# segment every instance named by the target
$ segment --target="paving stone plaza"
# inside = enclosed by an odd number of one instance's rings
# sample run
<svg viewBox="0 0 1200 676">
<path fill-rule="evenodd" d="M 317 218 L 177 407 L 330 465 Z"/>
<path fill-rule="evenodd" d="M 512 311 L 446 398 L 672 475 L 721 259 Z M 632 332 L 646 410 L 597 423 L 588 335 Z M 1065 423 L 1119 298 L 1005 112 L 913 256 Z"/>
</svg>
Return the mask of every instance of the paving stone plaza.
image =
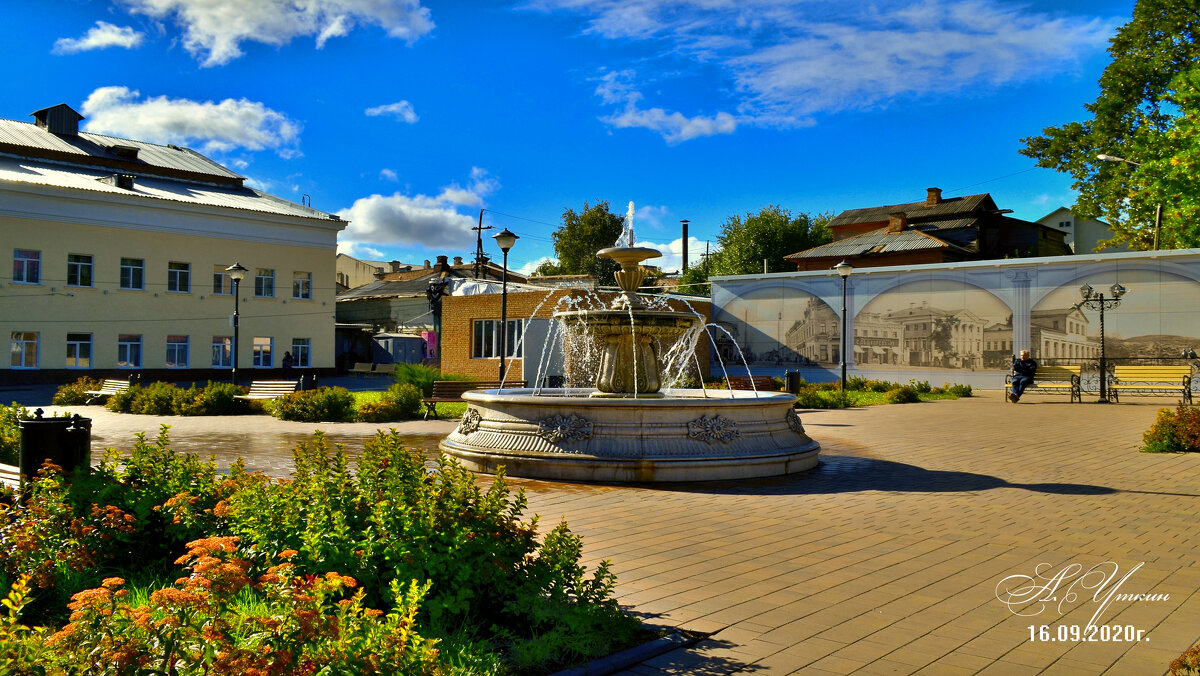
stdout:
<svg viewBox="0 0 1200 676">
<path fill-rule="evenodd" d="M 706 638 L 633 667 L 626 673 L 648 676 L 667 674 L 1159 674 L 1200 636 L 1200 572 L 1195 541 L 1200 514 L 1200 455 L 1149 455 L 1137 450 L 1158 409 L 1175 403 L 1165 398 L 1125 398 L 1119 405 L 1067 404 L 1066 398 L 1032 394 L 1013 406 L 995 389 L 968 399 L 841 410 L 799 411 L 808 434 L 822 444 L 822 463 L 815 470 L 787 477 L 752 481 L 640 487 L 521 481 L 544 532 L 563 518 L 583 538 L 589 563 L 608 558 L 618 576 L 619 601 L 648 622 L 703 633 Z M 283 474 L 290 466 L 287 444 L 319 427 L 350 446 L 374 430 L 374 425 L 303 425 L 261 416 L 216 419 L 121 416 L 93 405 L 80 412 L 93 418 L 93 454 L 143 429 L 153 436 L 162 422 L 172 423 L 173 448 L 192 451 L 221 446 L 222 437 L 247 450 L 251 466 Z M 404 423 L 401 431 L 429 439 L 448 433 L 455 422 Z"/>
</svg>

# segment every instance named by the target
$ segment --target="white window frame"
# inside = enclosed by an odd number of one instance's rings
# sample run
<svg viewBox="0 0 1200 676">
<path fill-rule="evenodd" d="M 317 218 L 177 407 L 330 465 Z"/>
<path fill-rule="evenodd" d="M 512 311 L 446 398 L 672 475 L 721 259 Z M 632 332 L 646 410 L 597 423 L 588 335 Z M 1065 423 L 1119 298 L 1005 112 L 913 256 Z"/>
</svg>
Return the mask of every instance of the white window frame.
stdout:
<svg viewBox="0 0 1200 676">
<path fill-rule="evenodd" d="M 166 368 L 188 368 L 190 363 L 190 344 L 189 337 L 185 335 L 168 335 L 166 345 L 166 355 L 165 364 Z M 183 340 L 171 340 L 174 338 Z"/>
<path fill-rule="evenodd" d="M 212 295 L 229 296 L 233 296 L 233 281 L 231 276 L 224 266 L 214 266 Z"/>
<path fill-rule="evenodd" d="M 299 300 L 312 300 L 312 272 L 294 271 L 293 276 L 293 293 L 292 298 Z"/>
<path fill-rule="evenodd" d="M 295 367 L 300 368 L 307 368 L 311 366 L 311 338 L 293 338 L 291 344 L 291 350 L 293 357 Z"/>
<path fill-rule="evenodd" d="M 16 284 L 26 284 L 33 285 L 40 284 L 40 250 L 14 249 L 13 256 L 14 261 L 12 282 Z"/>
<path fill-rule="evenodd" d="M 191 293 L 190 288 L 190 282 L 191 264 L 186 262 L 174 261 L 168 261 L 167 286 L 167 292 L 172 293 Z M 174 266 L 183 266 L 181 267 L 172 267 Z"/>
<path fill-rule="evenodd" d="M 121 257 L 120 265 L 119 288 L 123 290 L 145 290 L 145 259 Z M 136 272 L 138 285 L 134 285 L 134 278 Z"/>
<path fill-rule="evenodd" d="M 89 288 L 94 286 L 94 259 L 92 255 L 86 254 L 68 254 L 67 269 L 67 285 L 72 287 Z M 83 283 L 85 270 L 87 283 Z M 75 281 L 71 281 L 74 274 Z M 77 258 L 81 260 L 71 260 Z"/>
<path fill-rule="evenodd" d="M 275 269 L 258 268 L 256 271 L 255 282 L 255 297 L 264 298 L 275 298 Z"/>
<path fill-rule="evenodd" d="M 30 370 L 39 368 L 39 359 L 40 333 L 28 331 L 12 331 L 11 336 L 10 359 L 11 369 L 20 370 Z M 30 353 L 32 349 L 32 365 L 28 364 Z"/>
<path fill-rule="evenodd" d="M 471 341 L 472 359 L 497 359 L 500 351 L 500 334 L 498 330 L 501 321 L 497 319 L 477 319 L 472 321 L 472 337 Z M 521 358 L 524 346 L 519 344 L 519 339 L 524 331 L 524 319 L 508 319 L 508 325 L 509 339 L 505 345 L 508 358 Z"/>
<path fill-rule="evenodd" d="M 232 364 L 233 336 L 213 336 L 212 345 L 212 368 L 217 369 L 232 369 Z"/>
<path fill-rule="evenodd" d="M 142 335 L 123 334 L 118 337 L 118 343 L 117 368 L 126 369 L 131 369 L 142 368 L 143 359 L 142 340 Z M 136 361 L 133 359 L 136 355 Z"/>
<path fill-rule="evenodd" d="M 66 369 L 88 369 L 92 368 L 93 334 L 89 333 L 68 333 L 66 339 L 67 344 L 66 365 Z M 81 365 L 80 360 L 86 360 L 86 365 Z M 81 340 L 78 336 L 86 336 L 86 340 Z M 86 351 L 86 357 L 80 355 L 82 351 Z"/>
<path fill-rule="evenodd" d="M 265 337 L 255 336 L 252 343 L 253 346 L 252 351 L 253 355 L 252 362 L 254 368 L 273 368 L 273 356 L 274 354 L 272 337 Z M 266 347 L 265 354 L 262 348 Z"/>
</svg>

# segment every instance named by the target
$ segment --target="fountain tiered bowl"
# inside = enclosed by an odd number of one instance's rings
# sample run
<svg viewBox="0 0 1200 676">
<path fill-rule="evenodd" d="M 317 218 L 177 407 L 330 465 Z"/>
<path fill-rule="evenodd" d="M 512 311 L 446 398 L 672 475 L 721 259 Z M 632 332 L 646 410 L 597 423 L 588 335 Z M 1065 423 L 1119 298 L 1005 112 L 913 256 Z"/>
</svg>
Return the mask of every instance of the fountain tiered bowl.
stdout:
<svg viewBox="0 0 1200 676">
<path fill-rule="evenodd" d="M 469 406 L 455 430 L 440 443 L 440 448 L 476 472 L 497 473 L 502 467 L 509 476 L 568 481 L 621 482 L 683 482 L 740 479 L 781 475 L 810 469 L 818 463 L 819 444 L 807 436 L 794 408 L 795 396 L 777 392 L 661 388 L 659 345 L 669 344 L 692 329 L 699 318 L 687 313 L 646 309 L 636 292 L 646 274 L 639 262 L 661 254 L 655 249 L 629 246 L 601 250 L 598 255 L 616 260 L 622 265 L 615 278 L 622 292 L 609 310 L 555 313 L 557 319 L 582 323 L 589 340 L 601 342 L 601 357 L 594 388 L 526 388 L 469 391 L 462 396 Z"/>
</svg>

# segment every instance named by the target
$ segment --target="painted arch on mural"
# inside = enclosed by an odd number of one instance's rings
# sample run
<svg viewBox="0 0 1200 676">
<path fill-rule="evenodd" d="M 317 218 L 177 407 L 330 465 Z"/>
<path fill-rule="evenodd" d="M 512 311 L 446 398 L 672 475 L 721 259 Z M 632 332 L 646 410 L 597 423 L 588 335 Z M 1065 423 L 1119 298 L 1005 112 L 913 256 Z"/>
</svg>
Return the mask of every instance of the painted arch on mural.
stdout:
<svg viewBox="0 0 1200 676">
<path fill-rule="evenodd" d="M 827 366 L 838 363 L 841 325 L 839 314 L 818 296 L 793 286 L 769 285 L 751 289 L 735 297 L 719 310 L 716 323 L 723 329 L 713 334 L 719 358 L 726 364 L 738 364 L 744 359 L 751 365 L 789 368 L 820 365 Z"/>
<path fill-rule="evenodd" d="M 875 297 L 855 316 L 853 324 L 855 365 L 860 368 L 885 367 L 938 368 L 977 370 L 1004 367 L 1011 363 L 1013 344 L 1012 313 L 1008 306 L 991 293 L 976 286 L 953 280 L 928 279 L 898 285 Z"/>
<path fill-rule="evenodd" d="M 1200 283 L 1191 278 L 1154 268 L 1137 269 L 1123 268 L 1118 271 L 1091 272 L 1078 278 L 1074 284 L 1061 286 L 1047 294 L 1034 307 L 1031 313 L 1031 345 L 1035 358 L 1050 360 L 1097 359 L 1100 353 L 1099 309 L 1091 307 L 1073 308 L 1081 299 L 1079 287 L 1085 283 L 1111 299 L 1111 286 L 1117 281 L 1127 290 L 1118 306 L 1106 308 L 1104 322 L 1106 356 L 1111 359 L 1134 358 L 1176 358 L 1189 349 L 1200 350 Z"/>
</svg>

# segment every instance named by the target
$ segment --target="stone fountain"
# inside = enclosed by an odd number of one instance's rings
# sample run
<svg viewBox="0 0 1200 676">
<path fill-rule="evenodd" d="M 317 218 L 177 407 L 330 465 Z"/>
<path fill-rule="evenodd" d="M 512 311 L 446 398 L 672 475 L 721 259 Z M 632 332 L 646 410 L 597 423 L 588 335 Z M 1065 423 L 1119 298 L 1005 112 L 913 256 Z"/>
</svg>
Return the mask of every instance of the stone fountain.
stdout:
<svg viewBox="0 0 1200 676">
<path fill-rule="evenodd" d="M 671 482 L 737 479 L 780 475 L 810 469 L 818 463 L 819 444 L 806 435 L 790 393 L 663 388 L 659 348 L 691 334 L 701 318 L 689 313 L 648 309 L 636 292 L 647 273 L 640 262 L 661 255 L 658 250 L 634 246 L 631 203 L 625 231 L 616 246 L 599 251 L 597 255 L 617 261 L 622 268 L 615 274 L 620 293 L 608 309 L 554 313 L 557 320 L 581 323 L 592 340 L 601 341 L 601 355 L 593 388 L 475 390 L 462 395 L 469 406 L 455 431 L 441 441 L 440 448 L 477 472 L 494 473 L 503 466 L 509 476 L 555 480 L 615 482 Z"/>
</svg>

